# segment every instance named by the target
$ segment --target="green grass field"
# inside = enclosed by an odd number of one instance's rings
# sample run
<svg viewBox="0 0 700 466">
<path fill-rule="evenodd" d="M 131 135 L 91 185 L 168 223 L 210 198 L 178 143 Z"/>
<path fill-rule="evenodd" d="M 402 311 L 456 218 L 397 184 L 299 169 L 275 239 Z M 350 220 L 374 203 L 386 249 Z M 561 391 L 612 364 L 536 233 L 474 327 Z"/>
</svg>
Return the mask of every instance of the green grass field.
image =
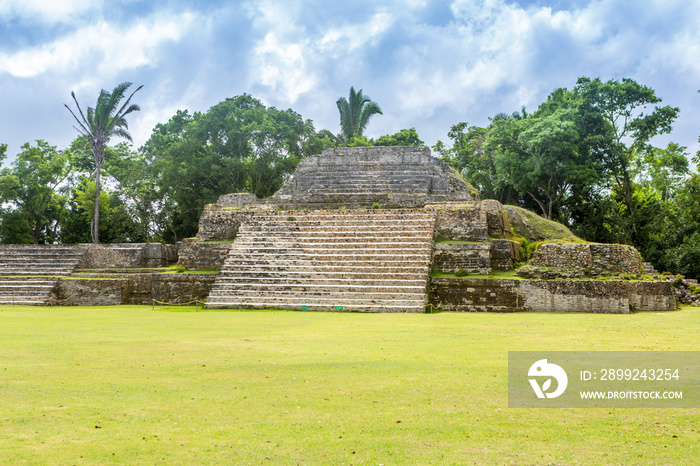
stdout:
<svg viewBox="0 0 700 466">
<path fill-rule="evenodd" d="M 48 308 L 0 306 L 0 464 L 265 464 L 630 464 L 698 464 L 700 457 L 700 409 L 508 409 L 507 404 L 507 351 L 512 350 L 700 350 L 700 309 L 687 307 L 678 312 L 623 315 L 557 314 L 465 314 L 445 313 L 430 315 L 276 312 L 194 312 L 194 308 L 107 307 L 101 308 L 60 307 Z"/>
</svg>

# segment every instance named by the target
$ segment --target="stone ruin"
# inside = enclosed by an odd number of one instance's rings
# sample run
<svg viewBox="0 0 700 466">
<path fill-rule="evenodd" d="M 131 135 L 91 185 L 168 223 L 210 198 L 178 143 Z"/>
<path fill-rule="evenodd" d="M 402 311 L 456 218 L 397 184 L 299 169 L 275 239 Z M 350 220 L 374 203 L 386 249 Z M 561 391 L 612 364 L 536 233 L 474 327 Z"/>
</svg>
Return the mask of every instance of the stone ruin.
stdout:
<svg viewBox="0 0 700 466">
<path fill-rule="evenodd" d="M 633 280 L 652 272 L 632 246 L 545 241 L 528 264 L 513 271 L 523 261 L 520 242 L 515 240 L 510 222 L 515 209 L 491 200 L 479 201 L 477 192 L 454 169 L 432 156 L 426 147 L 335 148 L 303 160 L 287 183 L 273 196 L 262 200 L 245 193 L 225 195 L 202 211 L 198 235 L 176 245 L 103 245 L 0 247 L 0 303 L 138 304 L 206 299 L 207 308 L 267 308 L 328 311 L 390 312 L 424 312 L 432 307 L 446 311 L 532 311 L 628 313 L 632 311 L 660 311 L 676 309 L 673 282 L 666 280 Z M 204 273 L 176 275 L 171 267 L 176 262 L 181 268 Z"/>
<path fill-rule="evenodd" d="M 180 263 L 189 267 L 221 269 L 207 301 L 208 308 L 277 308 L 333 311 L 337 309 L 371 312 L 425 312 L 427 306 L 453 311 L 529 311 L 626 313 L 637 310 L 669 310 L 677 308 L 671 282 L 630 280 L 646 272 L 639 253 L 630 246 L 580 243 L 543 243 L 529 265 L 509 278 L 498 278 L 491 274 L 511 271 L 522 261 L 520 243 L 513 238 L 508 208 L 493 200 L 479 201 L 477 192 L 448 165 L 432 156 L 426 147 L 336 148 L 303 160 L 292 177 L 272 198 L 258 199 L 248 193 L 222 196 L 217 204 L 208 205 L 202 214 L 197 238 L 184 241 L 180 250 Z"/>
</svg>

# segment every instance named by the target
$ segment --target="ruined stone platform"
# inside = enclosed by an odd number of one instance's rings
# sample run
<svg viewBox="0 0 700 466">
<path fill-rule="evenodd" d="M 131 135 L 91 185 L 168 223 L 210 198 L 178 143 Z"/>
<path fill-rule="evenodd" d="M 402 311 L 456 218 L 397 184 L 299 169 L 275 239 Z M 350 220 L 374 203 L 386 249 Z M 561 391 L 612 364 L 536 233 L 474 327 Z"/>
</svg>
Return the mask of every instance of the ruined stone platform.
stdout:
<svg viewBox="0 0 700 466">
<path fill-rule="evenodd" d="M 668 310 L 676 308 L 670 283 L 613 280 L 617 274 L 643 274 L 646 269 L 637 250 L 628 246 L 560 242 L 543 244 L 528 267 L 522 268 L 514 278 L 498 279 L 490 274 L 512 271 L 522 260 L 519 242 L 514 239 L 508 215 L 516 213 L 496 201 L 479 201 L 475 190 L 445 163 L 431 156 L 427 147 L 336 148 L 305 159 L 278 193 L 264 200 L 242 193 L 222 196 L 217 203 L 204 207 L 197 239 L 184 242 L 180 263 L 190 266 L 221 269 L 206 305 L 211 308 L 267 308 L 380 312 L 423 312 L 427 303 L 452 311 L 528 311 L 628 313 L 637 310 Z M 535 228 L 525 219 L 519 218 L 526 228 Z M 607 276 L 607 281 L 596 280 L 598 276 Z"/>
<path fill-rule="evenodd" d="M 428 147 L 357 147 L 324 150 L 321 155 L 312 156 L 303 160 L 290 180 L 277 193 L 263 202 L 281 206 L 285 209 L 305 207 L 316 208 L 338 208 L 342 206 L 347 208 L 368 207 L 377 204 L 384 208 L 409 208 L 422 207 L 431 203 L 469 201 L 479 198 L 476 191 L 448 164 L 432 156 Z"/>
</svg>

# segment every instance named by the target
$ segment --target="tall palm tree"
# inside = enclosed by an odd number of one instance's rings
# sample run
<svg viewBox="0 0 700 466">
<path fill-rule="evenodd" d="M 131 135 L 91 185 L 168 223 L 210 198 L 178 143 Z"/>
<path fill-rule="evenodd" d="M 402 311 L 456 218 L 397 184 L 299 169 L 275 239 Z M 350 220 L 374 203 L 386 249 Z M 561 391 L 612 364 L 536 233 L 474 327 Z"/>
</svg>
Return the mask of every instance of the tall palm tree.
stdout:
<svg viewBox="0 0 700 466">
<path fill-rule="evenodd" d="M 339 98 L 336 103 L 340 113 L 340 118 L 341 132 L 346 140 L 362 136 L 365 129 L 371 117 L 376 114 L 383 114 L 381 109 L 378 104 L 372 101 L 369 96 L 364 95 L 362 90 L 356 92 L 352 86 L 350 89 L 349 100 L 344 97 Z"/>
<path fill-rule="evenodd" d="M 139 111 L 140 107 L 135 104 L 130 104 L 133 95 L 141 89 L 143 85 L 138 87 L 126 100 L 123 105 L 119 106 L 126 93 L 127 89 L 133 84 L 129 82 L 123 82 L 115 87 L 111 93 L 103 89 L 100 93 L 95 107 L 88 107 L 86 115 L 81 108 L 73 91 L 71 95 L 75 103 L 80 119 L 68 105 L 64 104 L 79 125 L 75 127 L 78 132 L 86 136 L 90 143 L 94 157 L 96 186 L 94 216 L 91 222 L 91 235 L 94 244 L 99 243 L 99 213 L 100 179 L 101 169 L 105 159 L 104 151 L 112 136 L 122 137 L 132 142 L 125 116 L 135 111 Z"/>
</svg>

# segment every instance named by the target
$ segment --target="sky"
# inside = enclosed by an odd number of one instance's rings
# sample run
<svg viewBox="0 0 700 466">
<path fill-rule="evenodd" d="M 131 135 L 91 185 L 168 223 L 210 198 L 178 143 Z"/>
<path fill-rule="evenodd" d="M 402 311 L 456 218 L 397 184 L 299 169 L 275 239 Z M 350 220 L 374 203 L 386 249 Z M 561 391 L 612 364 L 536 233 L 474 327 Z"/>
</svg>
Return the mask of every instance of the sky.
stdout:
<svg viewBox="0 0 700 466">
<path fill-rule="evenodd" d="M 101 89 L 110 90 L 125 80 L 145 87 L 133 98 L 142 110 L 127 117 L 136 148 L 146 142 L 156 124 L 165 122 L 179 110 L 204 112 L 226 98 L 248 93 L 270 106 L 293 109 L 317 128 L 340 132 L 336 100 L 353 86 L 379 104 L 384 113 L 371 119 L 365 135 L 375 137 L 414 127 L 428 146 L 444 140 L 452 125 L 462 122 L 484 127 L 496 113 L 533 110 L 557 87 L 573 88 L 579 76 L 612 80 L 628 77 L 655 90 L 663 104 L 681 108 L 672 134 L 653 141 L 660 147 L 672 140 L 697 152 L 700 129 L 700 0 L 385 0 L 260 0 L 238 1 L 202 0 L 0 0 L 0 143 L 8 144 L 10 158 L 26 143 L 40 138 L 63 149 L 78 135 L 64 104 L 70 104 L 72 90 L 83 107 L 93 106 Z"/>
</svg>

